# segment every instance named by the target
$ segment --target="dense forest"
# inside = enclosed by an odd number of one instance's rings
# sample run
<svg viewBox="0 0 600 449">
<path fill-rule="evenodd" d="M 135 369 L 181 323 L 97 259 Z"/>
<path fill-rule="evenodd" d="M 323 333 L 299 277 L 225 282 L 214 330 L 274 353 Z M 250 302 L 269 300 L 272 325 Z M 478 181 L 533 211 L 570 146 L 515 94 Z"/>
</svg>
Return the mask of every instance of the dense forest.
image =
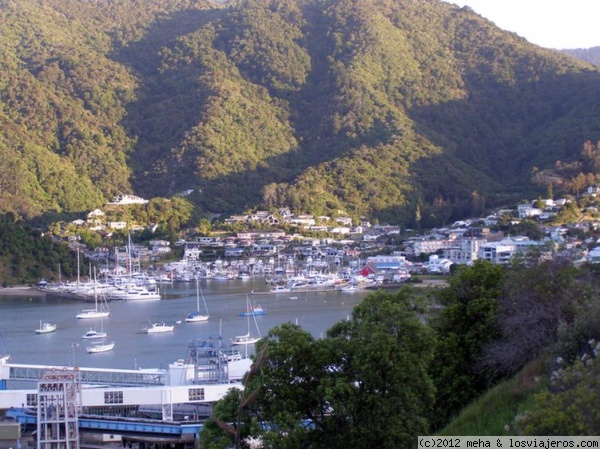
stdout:
<svg viewBox="0 0 600 449">
<path fill-rule="evenodd" d="M 169 197 L 184 190 L 195 189 L 194 205 L 206 214 L 286 206 L 297 212 L 328 213 L 336 211 L 412 226 L 433 226 L 547 189 L 532 179 L 532 174 L 575 162 L 585 142 L 600 141 L 600 69 L 563 53 L 536 47 L 516 35 L 501 30 L 469 9 L 440 1 L 402 0 L 243 0 L 218 3 L 200 0 L 19 0 L 0 4 L 0 208 L 26 219 L 87 211 L 100 206 L 117 193 L 134 193 L 146 197 Z"/>
<path fill-rule="evenodd" d="M 577 48 L 579 49 L 568 49 L 562 50 L 563 52 L 571 55 L 576 57 L 580 59 L 591 63 L 595 65 L 600 66 L 600 46 L 587 49 Z"/>
</svg>

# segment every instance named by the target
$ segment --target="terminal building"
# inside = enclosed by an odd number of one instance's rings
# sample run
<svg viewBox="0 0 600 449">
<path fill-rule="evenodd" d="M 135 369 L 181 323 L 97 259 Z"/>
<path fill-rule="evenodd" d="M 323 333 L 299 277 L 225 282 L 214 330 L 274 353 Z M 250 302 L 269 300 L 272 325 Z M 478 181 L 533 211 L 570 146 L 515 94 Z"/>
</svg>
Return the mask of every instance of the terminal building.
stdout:
<svg viewBox="0 0 600 449">
<path fill-rule="evenodd" d="M 196 340 L 190 343 L 187 358 L 172 363 L 167 370 L 127 370 L 12 364 L 7 356 L 0 357 L 0 410 L 34 432 L 38 449 L 70 449 L 79 447 L 81 433 L 109 434 L 131 442 L 141 443 L 140 447 L 160 441 L 170 447 L 192 448 L 199 436 L 203 421 L 211 415 L 212 404 L 220 399 L 232 388 L 242 388 L 241 379 L 250 368 L 252 361 L 222 347 L 218 339 Z M 12 383 L 21 384 L 31 383 L 32 388 L 10 388 Z"/>
</svg>

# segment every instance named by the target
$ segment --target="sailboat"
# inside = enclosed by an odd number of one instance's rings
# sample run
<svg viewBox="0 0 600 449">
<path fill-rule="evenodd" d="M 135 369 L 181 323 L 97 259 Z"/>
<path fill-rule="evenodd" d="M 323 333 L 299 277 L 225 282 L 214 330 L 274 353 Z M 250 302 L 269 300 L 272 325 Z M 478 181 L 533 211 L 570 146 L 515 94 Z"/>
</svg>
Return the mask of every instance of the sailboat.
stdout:
<svg viewBox="0 0 600 449">
<path fill-rule="evenodd" d="M 94 293 L 95 309 L 85 309 L 76 315 L 76 318 L 80 319 L 84 319 L 101 318 L 108 317 L 110 313 L 108 309 L 108 305 L 104 299 L 105 308 L 99 309 L 98 306 L 98 298 L 96 284 L 97 286 L 96 273 L 94 269 Z"/>
<path fill-rule="evenodd" d="M 261 339 L 260 332 L 258 328 L 258 325 L 256 321 L 256 316 L 253 314 L 246 314 L 247 320 L 248 330 L 247 334 L 234 337 L 232 340 L 232 345 L 249 345 L 255 343 Z M 258 334 L 258 336 L 253 336 L 250 331 L 250 316 L 252 315 Z M 251 306 L 247 295 L 246 297 L 246 305 L 249 310 Z"/>
<path fill-rule="evenodd" d="M 187 316 L 185 319 L 186 322 L 203 322 L 208 320 L 209 316 L 207 307 L 206 302 L 204 296 L 199 287 L 199 281 L 197 278 L 196 283 L 196 297 L 197 307 L 196 311 L 189 314 Z M 202 299 L 204 304 L 204 308 L 207 314 L 202 314 L 200 311 L 200 295 L 202 295 Z"/>
<path fill-rule="evenodd" d="M 86 347 L 86 351 L 89 353 L 98 353 L 107 352 L 113 350 L 115 345 L 115 342 L 106 343 L 103 338 L 102 343 L 95 344 L 91 346 Z"/>
</svg>

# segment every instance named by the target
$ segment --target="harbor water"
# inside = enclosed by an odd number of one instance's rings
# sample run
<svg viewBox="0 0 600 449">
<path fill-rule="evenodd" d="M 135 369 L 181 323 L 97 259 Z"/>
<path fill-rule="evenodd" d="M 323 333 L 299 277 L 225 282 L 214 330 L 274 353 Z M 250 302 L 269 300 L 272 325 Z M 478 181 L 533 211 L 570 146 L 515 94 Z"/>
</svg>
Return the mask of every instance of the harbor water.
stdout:
<svg viewBox="0 0 600 449">
<path fill-rule="evenodd" d="M 226 280 L 204 279 L 200 281 L 201 291 L 205 299 L 210 317 L 207 322 L 185 323 L 185 317 L 197 308 L 196 283 L 177 283 L 160 285 L 162 299 L 151 301 L 109 301 L 110 317 L 102 319 L 77 319 L 76 315 L 83 309 L 90 308 L 90 304 L 63 299 L 40 296 L 0 296 L 0 355 L 8 353 L 12 363 L 26 364 L 128 369 L 151 368 L 167 368 L 170 363 L 186 358 L 188 345 L 192 340 L 221 336 L 224 346 L 229 346 L 233 337 L 249 333 L 265 336 L 271 328 L 289 322 L 297 324 L 316 338 L 322 337 L 333 324 L 350 316 L 354 307 L 368 293 L 363 291 L 350 293 L 332 290 L 319 292 L 301 291 L 271 294 L 263 277 L 246 280 Z M 99 331 L 101 326 L 108 335 L 106 341 L 116 343 L 113 351 L 88 355 L 86 348 L 91 342 L 80 337 L 91 327 Z M 175 325 L 174 331 L 160 334 L 148 334 L 141 331 L 157 321 Z M 266 314 L 249 318 L 239 315 L 246 309 L 247 297 L 252 304 L 266 309 Z M 34 332 L 40 327 L 40 321 L 58 325 L 55 332 L 39 335 Z M 254 352 L 254 345 L 236 347 L 243 354 Z"/>
</svg>

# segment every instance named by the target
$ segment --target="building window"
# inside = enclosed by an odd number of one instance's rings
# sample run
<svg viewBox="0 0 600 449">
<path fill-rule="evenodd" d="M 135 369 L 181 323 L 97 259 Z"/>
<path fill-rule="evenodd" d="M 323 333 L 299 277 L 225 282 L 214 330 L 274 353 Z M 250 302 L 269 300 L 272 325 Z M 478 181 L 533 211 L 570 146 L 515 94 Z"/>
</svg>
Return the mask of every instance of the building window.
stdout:
<svg viewBox="0 0 600 449">
<path fill-rule="evenodd" d="M 123 402 L 123 392 L 121 391 L 109 391 L 104 393 L 104 403 L 107 404 L 122 404 Z"/>
<path fill-rule="evenodd" d="M 37 406 L 37 398 L 38 398 L 37 394 L 27 394 L 26 397 L 26 405 L 29 407 L 33 407 Z"/>
<path fill-rule="evenodd" d="M 189 399 L 190 401 L 203 400 L 205 399 L 204 390 L 204 388 L 192 388 L 188 390 Z"/>
</svg>

